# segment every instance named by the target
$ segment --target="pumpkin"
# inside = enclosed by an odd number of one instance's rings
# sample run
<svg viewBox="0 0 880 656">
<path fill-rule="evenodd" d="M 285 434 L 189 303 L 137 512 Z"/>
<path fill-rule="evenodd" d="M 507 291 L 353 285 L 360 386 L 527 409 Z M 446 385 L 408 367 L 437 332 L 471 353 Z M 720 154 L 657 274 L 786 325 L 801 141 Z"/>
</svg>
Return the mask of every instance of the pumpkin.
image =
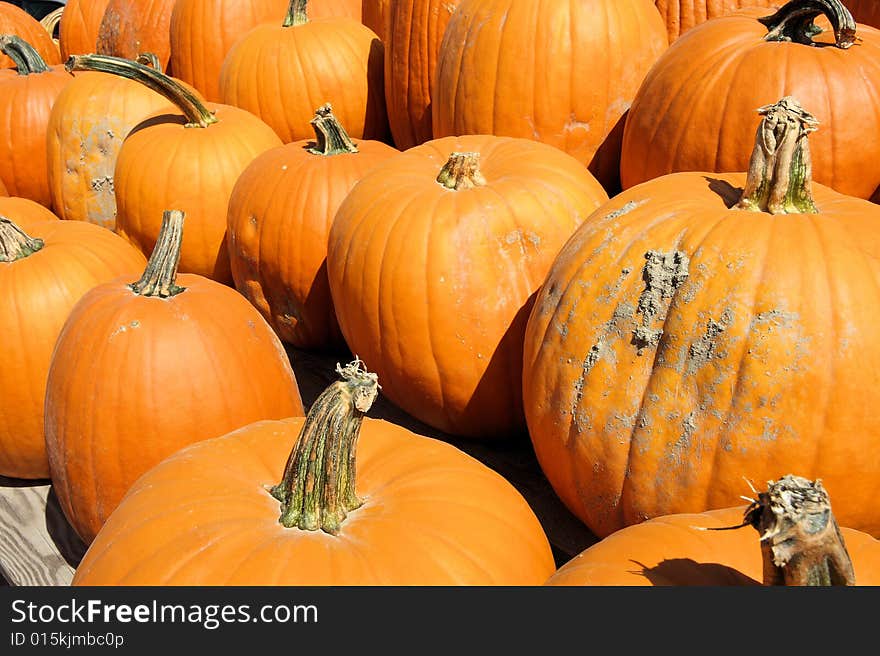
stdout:
<svg viewBox="0 0 880 656">
<path fill-rule="evenodd" d="M 356 20 L 349 18 L 310 18 L 308 12 L 309 0 L 290 0 L 284 23 L 260 25 L 241 38 L 227 54 L 219 74 L 219 96 L 221 102 L 243 108 L 262 118 L 287 143 L 309 138 L 312 132 L 308 125 L 315 108 L 326 102 L 331 102 L 339 119 L 353 137 L 374 140 L 386 139 L 388 131 L 383 82 L 383 48 L 375 33 Z"/>
<path fill-rule="evenodd" d="M 59 44 L 61 60 L 66 60 L 71 54 L 86 54 L 94 52 L 96 48 L 98 33 L 105 10 L 110 0 L 68 0 L 62 12 L 59 27 Z"/>
<path fill-rule="evenodd" d="M 877 28 L 880 28 L 880 4 L 875 0 L 846 0 L 845 4 L 857 22 Z"/>
<path fill-rule="evenodd" d="M 554 147 L 531 140 L 487 135 L 469 135 L 432 140 L 395 156 L 369 170 L 345 197 L 330 228 L 326 268 L 337 318 L 348 347 L 382 378 L 385 393 L 396 405 L 423 422 L 456 436 L 503 438 L 524 429 L 520 389 L 522 337 L 534 293 L 541 284 L 558 249 L 586 217 L 608 197 L 584 165 Z"/>
<path fill-rule="evenodd" d="M 686 172 L 659 177 L 621 193 L 590 216 L 559 253 L 534 304 L 525 333 L 523 388 L 526 419 L 539 464 L 560 498 L 598 537 L 653 517 L 736 505 L 742 478 L 770 480 L 780 467 L 822 480 L 836 500 L 836 512 L 843 525 L 880 535 L 880 511 L 863 501 L 880 492 L 880 417 L 873 410 L 880 366 L 874 307 L 880 300 L 880 208 L 864 200 L 842 194 L 810 180 L 810 134 L 817 129 L 815 118 L 790 97 L 762 109 L 749 173 L 721 174 Z"/>
<path fill-rule="evenodd" d="M 402 150 L 418 145 L 433 138 L 431 105 L 433 81 L 436 70 L 439 48 L 447 24 L 460 0 L 391 0 L 388 12 L 389 27 L 385 45 L 385 89 L 388 118 L 395 145 Z"/>
<path fill-rule="evenodd" d="M 626 112 L 649 68 L 667 47 L 666 28 L 651 0 L 577 0 L 573 2 L 544 2 L 540 0 L 462 0 L 450 19 L 441 42 L 431 97 L 431 112 L 434 137 L 468 134 L 491 134 L 536 139 L 565 151 L 586 165 L 611 195 L 617 190 L 621 135 Z"/>
<path fill-rule="evenodd" d="M 48 124 L 47 174 L 52 207 L 61 219 L 87 221 L 115 231 L 117 210 L 114 178 L 117 158 L 124 139 L 133 128 L 145 118 L 169 104 L 167 99 L 146 86 L 120 76 L 97 72 L 80 72 L 61 92 L 53 105 Z"/>
<path fill-rule="evenodd" d="M 163 213 L 163 231 L 142 277 L 134 282 L 129 275 L 94 288 L 77 303 L 61 330 L 49 370 L 45 404 L 45 438 L 51 476 L 62 510 L 76 532 L 88 545 L 134 481 L 151 467 L 186 444 L 218 436 L 258 420 L 303 415 L 302 405 L 293 371 L 281 343 L 256 310 L 234 290 L 202 276 L 176 273 L 182 237 L 183 213 L 176 210 Z"/>
<path fill-rule="evenodd" d="M 75 54 L 89 54 L 93 52 L 129 59 L 136 59 L 141 53 L 148 52 L 155 54 L 163 71 L 167 68 L 171 52 L 170 39 L 170 24 L 172 10 L 176 0 L 110 0 L 100 22 L 95 49 Z"/>
<path fill-rule="evenodd" d="M 687 31 L 695 26 L 713 18 L 734 13 L 745 7 L 779 8 L 785 0 L 655 0 L 655 4 L 666 24 L 670 44 Z"/>
<path fill-rule="evenodd" d="M 175 206 L 191 216 L 188 236 L 183 245 L 180 262 L 181 272 L 203 275 L 225 284 L 232 284 L 226 233 L 228 201 L 237 178 L 257 155 L 282 143 L 270 127 L 246 110 L 220 104 L 206 104 L 193 89 L 151 68 L 122 58 L 96 55 L 72 57 L 68 69 L 111 73 L 137 81 L 165 96 L 176 107 L 149 116 L 131 130 L 119 150 L 114 173 L 114 185 L 117 207 L 116 230 L 146 253 L 152 252 L 160 230 L 163 207 Z"/>
<path fill-rule="evenodd" d="M 397 152 L 394 148 L 378 141 L 350 139 L 328 104 L 318 109 L 312 121 L 316 139 L 296 142 L 266 151 L 248 166 L 235 184 L 229 202 L 228 227 L 231 267 L 235 285 L 264 316 L 283 341 L 304 349 L 344 350 L 346 346 L 336 319 L 326 273 L 326 246 L 331 223 L 340 204 L 356 182 L 368 171 Z"/>
<path fill-rule="evenodd" d="M 813 179 L 840 192 L 869 199 L 880 184 L 880 170 L 873 165 L 880 157 L 880 50 L 880 31 L 856 24 L 840 0 L 794 0 L 769 17 L 766 10 L 752 9 L 701 24 L 671 46 L 653 68 L 636 96 L 626 122 L 621 159 L 621 178 L 624 189 L 667 173 L 683 171 L 737 172 L 747 170 L 751 145 L 741 135 L 752 133 L 758 124 L 753 109 L 775 102 L 782 96 L 791 95 L 813 111 L 823 128 L 813 139 Z M 824 14 L 835 29 L 811 38 L 812 20 Z"/>
<path fill-rule="evenodd" d="M 48 186 L 46 144 L 49 115 L 55 100 L 72 78 L 59 66 L 50 67 L 43 61 L 38 52 L 26 42 L 14 35 L 0 35 L 0 51 L 13 58 L 16 63 L 16 69 L 0 69 L 0 178 L 10 194 L 31 199 L 47 207 L 52 204 Z"/>
<path fill-rule="evenodd" d="M 174 75 L 193 86 L 211 102 L 221 102 L 219 82 L 220 73 L 225 57 L 236 41 L 253 28 L 265 22 L 282 22 L 289 0 L 176 0 L 172 11 L 170 30 L 171 54 L 170 65 Z"/>
<path fill-rule="evenodd" d="M 92 288 L 122 275 L 137 275 L 147 261 L 140 253 L 117 235 L 92 225 L 61 221 L 44 206 L 24 198 L 4 197 L 0 199 L 0 330 L 3 367 L 0 367 L 0 393 L 4 401 L 0 409 L 0 475 L 17 478 L 36 479 L 49 477 L 49 468 L 44 443 L 43 420 L 43 404 L 50 361 L 54 346 L 65 320 L 78 300 Z"/>
<path fill-rule="evenodd" d="M 0 2 L 0 35 L 15 35 L 32 46 L 47 65 L 56 65 L 62 63 L 58 47 L 54 42 L 51 36 L 35 18 L 19 7 L 7 2 Z M 13 67 L 18 64 L 9 56 L 0 52 L 0 69 Z"/>
<path fill-rule="evenodd" d="M 388 31 L 387 23 L 389 19 L 393 0 L 363 0 L 361 7 L 361 20 L 363 24 L 375 32 L 383 43 L 387 43 Z"/>
<path fill-rule="evenodd" d="M 3 183 L 1 178 L 0 181 L 0 197 L 4 197 L 9 195 L 4 184 Z"/>
<path fill-rule="evenodd" d="M 822 585 L 880 585 L 880 542 L 866 533 L 846 527 L 839 528 L 822 482 L 789 475 L 777 481 L 769 481 L 767 490 L 749 505 L 691 514 L 678 514 L 655 518 L 620 530 L 593 545 L 565 564 L 547 580 L 547 585 L 638 586 Z M 758 531 L 733 530 L 752 526 Z"/>
<path fill-rule="evenodd" d="M 308 417 L 258 422 L 224 436 L 184 448 L 148 472 L 132 488 L 86 552 L 74 575 L 73 585 L 321 585 L 541 585 L 555 569 L 549 543 L 534 513 L 517 490 L 500 475 L 449 444 L 410 432 L 402 427 L 365 416 L 378 392 L 377 379 L 355 362 L 339 370 L 342 379 L 331 384 L 310 408 Z"/>
</svg>

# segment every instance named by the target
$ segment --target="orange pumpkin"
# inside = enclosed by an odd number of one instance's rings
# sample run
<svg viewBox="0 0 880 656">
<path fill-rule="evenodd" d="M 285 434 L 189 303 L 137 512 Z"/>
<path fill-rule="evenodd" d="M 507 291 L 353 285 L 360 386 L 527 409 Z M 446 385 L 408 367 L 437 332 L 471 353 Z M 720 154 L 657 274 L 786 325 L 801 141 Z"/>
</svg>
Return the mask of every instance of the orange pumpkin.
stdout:
<svg viewBox="0 0 880 656">
<path fill-rule="evenodd" d="M 43 404 L 50 361 L 56 340 L 66 319 L 76 302 L 92 288 L 122 275 L 136 276 L 145 264 L 144 256 L 118 236 L 96 226 L 61 221 L 45 207 L 24 198 L 4 197 L 0 199 L 0 334 L 4 335 L 0 343 L 3 365 L 0 369 L 0 395 L 4 399 L 0 409 L 0 475 L 18 478 L 49 478 L 49 469 L 44 442 L 43 419 Z"/>
<path fill-rule="evenodd" d="M 845 4 L 857 22 L 877 28 L 880 28 L 880 3 L 875 0 L 846 0 Z"/>
<path fill-rule="evenodd" d="M 373 168 L 356 184 L 341 205 L 332 224 L 328 244 L 327 271 L 336 314 L 347 345 L 381 376 L 387 397 L 419 420 L 454 435 L 505 437 L 524 428 L 520 384 L 522 337 L 532 298 L 544 278 L 556 252 L 575 229 L 607 197 L 599 184 L 575 158 L 537 141 L 487 135 L 472 135 L 432 140 L 393 157 Z"/>
<path fill-rule="evenodd" d="M 439 50 L 431 109 L 434 138 L 465 134 L 492 134 L 536 139 L 566 151 L 588 167 L 610 194 L 618 188 L 620 145 L 625 114 L 648 70 L 667 46 L 666 28 L 651 0 L 579 0 L 575 2 L 545 2 L 541 0 L 461 0 L 447 25 Z"/>
<path fill-rule="evenodd" d="M 624 189 L 668 173 L 684 171 L 733 172 L 747 170 L 751 146 L 741 135 L 752 133 L 759 122 L 753 110 L 789 94 L 811 109 L 824 128 L 813 137 L 813 179 L 846 194 L 869 199 L 880 184 L 880 168 L 875 166 L 880 154 L 880 31 L 856 24 L 840 0 L 792 0 L 770 18 L 768 10 L 750 9 L 701 24 L 671 46 L 651 71 L 636 96 L 626 122 L 621 159 L 621 179 Z M 813 38 L 821 47 L 811 46 L 811 19 L 823 16 L 835 27 Z"/>
<path fill-rule="evenodd" d="M 46 64 L 50 66 L 60 64 L 61 59 L 58 47 L 53 40 L 51 36 L 35 18 L 16 5 L 6 2 L 0 2 L 0 35 L 16 35 L 33 47 Z M 0 52 L 0 69 L 15 67 L 17 63 L 7 55 Z"/>
<path fill-rule="evenodd" d="M 291 143 L 268 151 L 256 158 L 240 176 L 232 192 L 229 205 L 228 228 L 232 274 L 237 287 L 257 308 L 284 341 L 305 349 L 346 349 L 336 318 L 326 275 L 326 246 L 331 224 L 338 208 L 355 183 L 369 170 L 396 153 L 395 149 L 379 141 L 351 140 L 328 106 L 318 108 L 312 123 L 316 139 Z"/>
<path fill-rule="evenodd" d="M 134 480 L 177 449 L 193 442 L 217 436 L 261 419 L 278 419 L 304 413 L 295 378 L 281 343 L 260 315 L 237 291 L 196 274 L 176 274 L 182 234 L 183 213 L 175 211 L 164 213 L 162 234 L 141 279 L 133 282 L 129 275 L 94 288 L 75 305 L 59 336 L 48 375 L 45 408 L 45 439 L 52 480 L 64 513 L 80 537 L 89 544 Z"/>
<path fill-rule="evenodd" d="M 310 138 L 312 133 L 308 125 L 315 108 L 330 101 L 339 119 L 353 137 L 374 140 L 387 139 L 388 130 L 383 81 L 383 47 L 376 34 L 357 20 L 341 17 L 309 18 L 308 0 L 291 0 L 283 23 L 259 25 L 235 43 L 226 56 L 219 74 L 219 97 L 221 102 L 243 108 L 260 117 L 274 129 L 284 143 Z"/>
<path fill-rule="evenodd" d="M 666 24 L 670 44 L 691 28 L 713 18 L 734 13 L 745 7 L 779 8 L 785 0 L 655 0 L 655 4 Z"/>
<path fill-rule="evenodd" d="M 115 74 L 135 80 L 164 95 L 176 107 L 147 117 L 129 133 L 119 151 L 114 176 L 114 185 L 117 207 L 116 230 L 146 253 L 152 252 L 159 233 L 163 207 L 179 207 L 191 217 L 188 236 L 183 245 L 180 263 L 181 272 L 196 273 L 226 284 L 232 283 L 226 235 L 228 201 L 237 178 L 257 155 L 282 143 L 268 125 L 247 111 L 220 104 L 207 104 L 190 88 L 146 66 L 116 57 L 95 55 L 72 57 L 67 67 L 73 70 L 89 70 Z"/>
<path fill-rule="evenodd" d="M 876 339 L 876 311 L 880 298 L 880 207 L 809 181 L 809 133 L 817 128 L 814 118 L 789 97 L 763 108 L 749 175 L 688 172 L 662 176 L 621 193 L 591 215 L 558 255 L 535 302 L 525 335 L 523 389 L 528 427 L 540 465 L 562 501 L 600 537 L 652 517 L 736 505 L 743 477 L 768 481 L 782 468 L 824 480 L 843 525 L 880 535 L 880 510 L 864 501 L 880 493 L 880 416 L 873 409 L 879 401 L 880 344 Z"/>
<path fill-rule="evenodd" d="M 385 43 L 385 96 L 391 132 L 396 146 L 402 150 L 418 145 L 433 138 L 431 105 L 432 89 L 440 45 L 447 24 L 460 0 L 391 0 L 388 12 L 389 27 Z"/>
<path fill-rule="evenodd" d="M 388 22 L 393 0 L 363 0 L 361 7 L 361 22 L 377 34 L 383 43 L 387 43 L 388 27 Z"/>
<path fill-rule="evenodd" d="M 541 585 L 555 568 L 548 540 L 527 502 L 503 477 L 451 445 L 410 432 L 400 426 L 364 417 L 377 394 L 377 379 L 354 363 L 339 369 L 343 380 L 334 383 L 314 402 L 307 418 L 258 422 L 227 435 L 185 448 L 158 465 L 137 482 L 100 532 L 77 568 L 73 585 Z"/>
<path fill-rule="evenodd" d="M 66 60 L 71 54 L 86 54 L 95 52 L 98 33 L 105 10 L 110 0 L 68 0 L 62 13 L 59 25 L 59 44 L 61 60 Z"/>
<path fill-rule="evenodd" d="M 92 52 L 135 60 L 141 53 L 148 52 L 155 54 L 163 71 L 167 68 L 171 52 L 170 39 L 170 24 L 172 10 L 176 0 L 109 0 L 101 20 L 97 37 L 96 49 L 74 54 L 88 54 Z"/>
<path fill-rule="evenodd" d="M 880 541 L 863 532 L 844 527 L 838 531 L 833 515 L 818 517 L 823 533 L 820 544 L 805 544 L 797 525 L 818 515 L 806 500 L 809 496 L 809 484 L 794 477 L 785 477 L 779 481 L 771 481 L 767 491 L 749 507 L 734 507 L 695 514 L 676 514 L 657 518 L 622 529 L 593 545 L 564 565 L 548 579 L 547 586 L 726 586 L 767 584 L 765 574 L 789 576 L 788 585 L 829 585 L 821 569 L 826 562 L 833 563 L 851 561 L 852 581 L 846 584 L 880 586 Z M 781 520 L 787 530 L 756 533 L 748 526 L 759 519 Z M 768 555 L 786 553 L 778 548 L 782 537 L 791 540 L 783 549 L 792 552 L 783 568 L 765 560 Z M 778 511 L 769 518 L 762 518 L 762 504 Z M 787 496 L 781 495 L 792 482 L 800 484 Z M 813 582 L 804 573 L 816 575 Z M 738 530 L 719 530 L 739 526 Z"/>
</svg>

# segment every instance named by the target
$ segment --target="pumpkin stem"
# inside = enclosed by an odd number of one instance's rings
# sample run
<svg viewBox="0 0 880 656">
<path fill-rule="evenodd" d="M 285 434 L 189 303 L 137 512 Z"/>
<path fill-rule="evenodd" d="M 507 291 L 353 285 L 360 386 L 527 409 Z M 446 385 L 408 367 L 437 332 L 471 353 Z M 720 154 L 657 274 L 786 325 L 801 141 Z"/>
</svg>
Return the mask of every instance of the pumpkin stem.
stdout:
<svg viewBox="0 0 880 656">
<path fill-rule="evenodd" d="M 757 499 L 745 510 L 744 523 L 752 526 L 759 532 L 763 561 L 764 585 L 809 586 L 851 586 L 856 584 L 852 563 L 831 507 L 828 495 L 819 480 L 813 481 L 800 477 L 788 475 L 777 481 L 769 481 L 767 491 L 759 494 Z"/>
<path fill-rule="evenodd" d="M 308 22 L 307 7 L 308 0 L 290 0 L 290 1 L 285 19 L 283 23 L 283 27 L 288 27 L 302 25 Z"/>
<path fill-rule="evenodd" d="M 337 372 L 342 379 L 331 384 L 315 401 L 309 411 L 296 443 L 287 461 L 281 482 L 269 491 L 281 504 L 280 523 L 287 528 L 298 528 L 302 530 L 321 530 L 334 535 L 338 533 L 348 513 L 362 505 L 355 491 L 357 439 L 364 414 L 369 410 L 380 389 L 376 374 L 368 372 L 360 360 L 357 359 L 344 367 L 337 365 Z"/>
<path fill-rule="evenodd" d="M 26 75 L 42 73 L 50 71 L 50 67 L 45 62 L 38 52 L 28 43 L 15 34 L 5 34 L 0 36 L 0 51 L 14 61 L 18 75 Z"/>
<path fill-rule="evenodd" d="M 317 145 L 308 149 L 312 154 L 328 156 L 346 153 L 357 153 L 358 149 L 336 117 L 332 113 L 331 105 L 327 103 L 316 110 L 315 116 L 310 122 L 316 134 Z"/>
<path fill-rule="evenodd" d="M 8 218 L 0 216 L 0 262 L 10 263 L 26 257 L 40 250 L 44 245 L 43 239 L 32 238 Z"/>
<path fill-rule="evenodd" d="M 177 210 L 166 210 L 163 214 L 162 223 L 156 244 L 152 252 L 145 271 L 138 281 L 128 286 L 139 296 L 166 298 L 177 295 L 186 289 L 175 284 L 183 235 L 184 212 Z"/>
<path fill-rule="evenodd" d="M 448 189 L 457 191 L 485 185 L 486 181 L 479 168 L 479 160 L 480 154 L 476 152 L 453 152 L 435 180 L 440 184 Z"/>
<path fill-rule="evenodd" d="M 205 128 L 218 121 L 213 112 L 207 108 L 204 100 L 195 92 L 179 83 L 172 78 L 150 67 L 127 59 L 105 55 L 90 54 L 86 55 L 73 55 L 67 60 L 65 67 L 67 71 L 75 71 L 79 70 L 104 72 L 121 76 L 138 82 L 164 96 L 184 114 L 187 120 L 186 127 L 198 127 Z"/>
<path fill-rule="evenodd" d="M 145 52 L 138 55 L 135 61 L 139 64 L 149 67 L 161 73 L 164 73 L 161 63 L 157 55 L 151 52 Z"/>
<path fill-rule="evenodd" d="M 765 41 L 786 41 L 809 45 L 815 45 L 811 38 L 823 30 L 814 24 L 814 19 L 824 14 L 830 22 L 835 35 L 835 46 L 844 49 L 851 47 L 858 38 L 856 34 L 856 23 L 848 9 L 838 0 L 791 0 L 772 15 L 757 19 L 769 29 Z"/>
<path fill-rule="evenodd" d="M 772 214 L 795 213 L 816 213 L 817 209 L 812 198 L 811 160 L 807 135 L 817 129 L 818 121 L 801 107 L 797 100 L 788 96 L 774 104 L 761 107 L 758 111 L 763 117 L 757 129 L 755 144 L 751 157 L 744 190 L 735 208 L 756 211 L 766 211 Z"/>
</svg>

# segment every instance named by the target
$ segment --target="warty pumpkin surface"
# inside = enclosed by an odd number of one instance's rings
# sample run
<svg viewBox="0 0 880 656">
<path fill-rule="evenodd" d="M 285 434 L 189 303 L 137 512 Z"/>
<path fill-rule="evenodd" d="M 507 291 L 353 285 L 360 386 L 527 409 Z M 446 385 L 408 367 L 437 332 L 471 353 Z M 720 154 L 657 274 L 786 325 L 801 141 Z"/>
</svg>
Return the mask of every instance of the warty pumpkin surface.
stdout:
<svg viewBox="0 0 880 656">
<path fill-rule="evenodd" d="M 73 585 L 540 585 L 555 569 L 549 543 L 535 515 L 518 491 L 500 475 L 451 445 L 413 433 L 397 425 L 363 416 L 376 396 L 376 380 L 353 364 L 341 369 L 344 379 L 332 384 L 313 404 L 308 417 L 258 422 L 224 436 L 184 448 L 142 476 L 104 526 L 77 568 Z M 308 487 L 313 475 L 323 483 Z"/>
<path fill-rule="evenodd" d="M 62 61 L 67 59 L 71 54 L 86 54 L 95 52 L 99 29 L 106 8 L 110 0 L 68 0 L 64 7 L 59 24 L 59 33 L 58 44 Z"/>
<path fill-rule="evenodd" d="M 19 7 L 7 2 L 0 2 L 0 34 L 16 35 L 33 47 L 44 61 L 50 66 L 60 64 L 61 59 L 58 47 L 49 34 L 36 19 Z M 7 55 L 0 53 L 0 69 L 15 67 L 15 62 Z"/>
<path fill-rule="evenodd" d="M 93 288 L 75 305 L 60 334 L 49 370 L 45 403 L 45 435 L 51 475 L 62 510 L 76 532 L 88 545 L 131 485 L 140 475 L 176 450 L 195 441 L 215 437 L 259 420 L 303 415 L 303 409 L 294 375 L 282 344 L 256 310 L 237 291 L 196 274 L 176 274 L 184 214 L 176 211 L 164 213 L 162 236 L 140 280 L 126 276 Z"/>
<path fill-rule="evenodd" d="M 0 475 L 17 478 L 36 479 L 50 477 L 44 441 L 43 408 L 49 366 L 56 340 L 69 313 L 80 298 L 94 287 L 125 274 L 137 276 L 146 262 L 142 254 L 114 233 L 91 225 L 61 221 L 42 205 L 24 198 L 2 197 L 0 201 L 0 330 L 3 367 L 0 367 L 0 394 L 4 400 L 0 407 Z"/>
<path fill-rule="evenodd" d="M 92 50 L 72 54 L 86 54 L 95 53 L 120 57 L 128 59 L 135 59 L 145 51 L 155 54 L 163 71 L 167 69 L 171 53 L 170 36 L 171 12 L 177 0 L 109 0 L 101 20 L 95 46 Z"/>
<path fill-rule="evenodd" d="M 624 191 L 592 214 L 560 251 L 535 302 L 525 333 L 523 392 L 528 427 L 540 465 L 562 501 L 600 537 L 651 517 L 732 506 L 738 502 L 742 479 L 771 480 L 781 468 L 824 480 L 842 525 L 880 535 L 880 513 L 867 500 L 880 493 L 880 416 L 875 411 L 880 368 L 875 309 L 880 301 L 880 207 L 809 181 L 808 133 L 817 127 L 814 119 L 789 98 L 764 108 L 750 175 L 685 172 L 660 177 Z M 751 191 L 808 196 L 811 185 L 815 212 L 805 203 L 755 211 Z M 765 174 L 777 167 L 779 179 Z M 749 209 L 735 207 L 743 197 Z"/>
<path fill-rule="evenodd" d="M 855 24 L 839 0 L 793 1 L 782 8 L 771 29 L 758 20 L 773 14 L 772 10 L 751 9 L 703 23 L 673 44 L 652 69 L 635 97 L 625 125 L 621 158 L 621 181 L 624 189 L 668 173 L 684 171 L 734 172 L 747 170 L 752 143 L 741 136 L 752 133 L 758 123 L 754 110 L 787 95 L 795 97 L 816 116 L 823 128 L 812 137 L 813 179 L 840 192 L 868 199 L 880 185 L 880 170 L 874 165 L 880 155 L 880 30 Z M 819 45 L 813 45 L 798 21 L 806 5 L 814 17 L 834 17 L 840 31 L 837 45 L 831 28 L 813 38 Z"/>
<path fill-rule="evenodd" d="M 398 406 L 429 425 L 452 434 L 503 438 L 524 428 L 521 406 L 520 380 L 523 331 L 534 293 L 540 286 L 557 251 L 575 229 L 606 197 L 604 190 L 581 163 L 555 148 L 532 140 L 487 135 L 468 135 L 433 140 L 388 159 L 365 175 L 343 201 L 332 224 L 328 244 L 327 271 L 337 319 L 348 346 L 383 380 L 383 393 Z"/>
</svg>

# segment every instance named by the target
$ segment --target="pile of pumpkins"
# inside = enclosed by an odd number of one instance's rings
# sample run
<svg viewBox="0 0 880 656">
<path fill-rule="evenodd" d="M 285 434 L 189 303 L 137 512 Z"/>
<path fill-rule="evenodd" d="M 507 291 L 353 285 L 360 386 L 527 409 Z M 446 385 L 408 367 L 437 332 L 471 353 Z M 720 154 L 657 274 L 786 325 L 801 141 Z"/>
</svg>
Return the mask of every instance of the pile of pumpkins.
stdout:
<svg viewBox="0 0 880 656">
<path fill-rule="evenodd" d="M 73 581 L 83 585 L 497 585 L 878 584 L 880 572 L 880 338 L 880 3 L 869 0 L 575 0 L 71 0 L 44 25 L 6 1 L 0 12 L 0 476 L 51 480 L 66 518 L 89 547 Z M 541 523 L 511 482 L 451 445 L 367 416 L 378 393 L 436 430 L 489 443 L 528 434 L 540 466 L 561 500 L 601 541 L 558 569 Z M 338 379 L 306 409 L 284 345 L 339 355 Z"/>
</svg>

